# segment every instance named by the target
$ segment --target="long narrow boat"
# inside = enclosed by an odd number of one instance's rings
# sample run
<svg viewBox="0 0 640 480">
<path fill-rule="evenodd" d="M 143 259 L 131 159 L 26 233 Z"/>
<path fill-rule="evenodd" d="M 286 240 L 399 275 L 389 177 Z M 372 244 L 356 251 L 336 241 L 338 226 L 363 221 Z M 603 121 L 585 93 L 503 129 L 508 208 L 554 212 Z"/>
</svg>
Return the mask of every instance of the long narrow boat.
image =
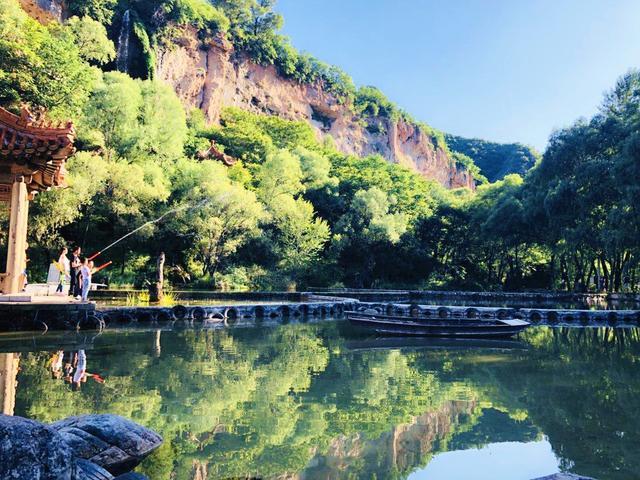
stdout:
<svg viewBox="0 0 640 480">
<path fill-rule="evenodd" d="M 496 319 L 440 319 L 418 318 L 402 316 L 391 316 L 374 313 L 367 313 L 350 311 L 345 312 L 348 320 L 354 325 L 368 328 L 379 334 L 384 335 L 420 336 L 439 337 L 491 338 L 512 337 L 530 326 L 530 323 L 523 320 L 513 319 L 502 320 Z"/>
</svg>

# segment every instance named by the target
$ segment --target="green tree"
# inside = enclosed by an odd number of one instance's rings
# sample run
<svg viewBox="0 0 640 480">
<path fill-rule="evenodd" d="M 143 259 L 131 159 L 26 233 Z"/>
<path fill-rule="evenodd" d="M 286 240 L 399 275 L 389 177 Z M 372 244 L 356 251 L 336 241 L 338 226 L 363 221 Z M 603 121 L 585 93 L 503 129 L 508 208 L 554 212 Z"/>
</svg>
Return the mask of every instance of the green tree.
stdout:
<svg viewBox="0 0 640 480">
<path fill-rule="evenodd" d="M 285 150 L 280 150 L 273 154 L 268 155 L 266 160 L 260 168 L 256 176 L 258 184 L 257 188 L 259 197 L 265 204 L 275 205 L 285 196 L 293 197 L 303 191 L 302 175 L 302 171 L 299 158 Z"/>
<path fill-rule="evenodd" d="M 175 176 L 172 182 L 174 189 L 180 193 L 180 202 L 190 207 L 177 213 L 173 224 L 174 232 L 188 240 L 188 250 L 192 268 L 202 275 L 214 276 L 218 271 L 225 260 L 250 238 L 259 233 L 258 225 L 264 217 L 263 207 L 256 199 L 255 194 L 232 182 L 228 178 L 223 165 L 210 161 L 197 162 L 189 160 L 180 160 L 176 165 Z"/>
<path fill-rule="evenodd" d="M 96 63 L 100 65 L 108 63 L 115 59 L 116 54 L 114 44 L 108 39 L 106 29 L 103 24 L 87 16 L 81 18 L 77 17 L 71 17 L 66 23 L 73 33 L 75 38 L 75 42 L 78 47 L 80 56 L 87 61 Z"/>
<path fill-rule="evenodd" d="M 176 94 L 169 86 L 157 81 L 143 81 L 139 83 L 142 97 L 142 103 L 138 118 L 139 125 L 136 143 L 132 153 L 132 157 L 150 157 L 173 161 L 183 155 L 187 132 L 186 117 L 185 112 Z"/>
<path fill-rule="evenodd" d="M 110 72 L 103 75 L 103 80 L 94 90 L 85 108 L 84 116 L 81 124 L 90 136 L 92 129 L 98 136 L 100 145 L 105 147 L 107 151 L 122 156 L 127 156 L 134 147 L 139 137 L 138 121 L 143 102 L 140 84 L 126 74 L 118 72 Z"/>
<path fill-rule="evenodd" d="M 59 118 L 77 115 L 85 101 L 97 77 L 97 73 L 80 57 L 80 52 L 75 43 L 75 37 L 70 28 L 52 22 L 47 26 L 43 26 L 31 18 L 23 11 L 15 0 L 0 0 L 0 94 L 0 103 L 16 106 L 21 102 L 49 109 L 50 115 Z"/>
<path fill-rule="evenodd" d="M 116 8 L 118 4 L 118 0 L 68 0 L 67 5 L 71 14 L 81 17 L 89 16 L 90 17 L 104 25 L 110 25 Z"/>
</svg>

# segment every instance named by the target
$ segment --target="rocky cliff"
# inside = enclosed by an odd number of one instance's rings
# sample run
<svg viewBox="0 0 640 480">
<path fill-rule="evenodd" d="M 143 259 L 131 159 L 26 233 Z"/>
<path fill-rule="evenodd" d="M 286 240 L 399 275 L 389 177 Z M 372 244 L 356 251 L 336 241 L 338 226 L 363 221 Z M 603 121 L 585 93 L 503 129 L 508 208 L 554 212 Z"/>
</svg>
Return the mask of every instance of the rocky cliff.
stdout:
<svg viewBox="0 0 640 480">
<path fill-rule="evenodd" d="M 65 9 L 63 0 L 19 0 L 21 7 L 32 17 L 44 24 L 45 24 L 53 20 L 62 21 Z"/>
<path fill-rule="evenodd" d="M 349 105 L 342 104 L 336 96 L 324 90 L 320 84 L 302 84 L 279 75 L 274 67 L 257 65 L 233 49 L 232 45 L 220 37 L 202 44 L 194 30 L 184 29 L 175 40 L 175 44 L 158 52 L 156 77 L 170 84 L 188 108 L 201 108 L 210 122 L 218 121 L 223 107 L 234 106 L 257 113 L 275 115 L 292 120 L 303 120 L 314 126 L 319 138 L 330 135 L 338 149 L 344 153 L 360 156 L 378 153 L 388 160 L 412 168 L 427 178 L 436 180 L 448 188 L 464 187 L 475 188 L 475 183 L 470 173 L 451 158 L 447 151 L 422 129 L 404 119 L 377 118 L 375 131 L 366 128 L 366 122 L 354 114 Z"/>
<path fill-rule="evenodd" d="M 442 451 L 448 437 L 458 429 L 461 423 L 470 419 L 470 415 L 476 406 L 474 401 L 452 401 L 446 402 L 438 408 L 411 419 L 410 423 L 394 426 L 378 438 L 369 438 L 360 434 L 349 436 L 339 436 L 331 442 L 326 452 L 318 452 L 311 460 L 303 471 L 286 479 L 304 480 L 315 478 L 374 478 L 374 474 L 382 478 L 390 478 L 393 472 L 407 473 L 424 464 L 429 455 Z"/>
<path fill-rule="evenodd" d="M 364 119 L 356 115 L 350 105 L 346 105 L 319 84 L 303 84 L 281 77 L 273 66 L 265 67 L 252 62 L 221 36 L 202 43 L 195 28 L 181 27 L 169 47 L 159 47 L 155 77 L 171 84 L 187 108 L 201 108 L 210 122 L 218 122 L 223 107 L 234 106 L 257 113 L 275 115 L 286 119 L 306 121 L 314 127 L 319 137 L 331 136 L 337 148 L 344 153 L 360 156 L 379 154 L 389 161 L 406 166 L 448 188 L 465 187 L 475 189 L 474 179 L 465 167 L 456 163 L 444 146 L 415 124 L 403 118 L 395 120 L 383 117 Z M 23 8 L 33 17 L 44 23 L 54 20 L 61 21 L 67 14 L 63 0 L 19 0 Z M 367 125 L 376 125 L 373 129 Z"/>
</svg>

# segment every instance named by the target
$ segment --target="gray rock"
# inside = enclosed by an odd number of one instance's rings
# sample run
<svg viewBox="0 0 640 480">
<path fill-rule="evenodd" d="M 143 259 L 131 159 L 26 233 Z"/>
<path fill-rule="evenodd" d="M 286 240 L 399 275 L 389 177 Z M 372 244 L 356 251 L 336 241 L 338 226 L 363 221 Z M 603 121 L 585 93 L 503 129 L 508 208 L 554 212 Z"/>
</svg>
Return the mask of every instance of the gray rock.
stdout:
<svg viewBox="0 0 640 480">
<path fill-rule="evenodd" d="M 102 414 L 103 415 L 88 415 L 68 418 L 51 425 L 69 444 L 75 456 L 89 461 L 98 465 L 115 475 L 122 474 L 133 469 L 149 454 L 161 445 L 162 437 L 156 433 L 131 421 L 119 416 Z"/>
<path fill-rule="evenodd" d="M 537 478 L 532 480 L 595 480 L 594 478 L 588 477 L 583 476 L 570 473 L 559 473 L 551 475 Z"/>
<path fill-rule="evenodd" d="M 42 480 L 72 480 L 75 476 L 75 465 L 70 447 L 66 444 L 61 436 L 54 429 L 40 423 L 19 417 L 0 415 L 0 478 L 7 480 L 35 479 Z"/>
<path fill-rule="evenodd" d="M 77 468 L 75 480 L 112 480 L 115 478 L 110 473 L 101 467 L 93 463 L 86 460 L 80 459 L 76 459 L 76 464 Z"/>
<path fill-rule="evenodd" d="M 57 432 L 61 435 L 64 440 L 72 449 L 74 456 L 81 458 L 87 459 L 99 454 L 104 451 L 110 448 L 110 445 L 93 435 L 83 430 L 72 427 L 61 429 Z"/>
</svg>

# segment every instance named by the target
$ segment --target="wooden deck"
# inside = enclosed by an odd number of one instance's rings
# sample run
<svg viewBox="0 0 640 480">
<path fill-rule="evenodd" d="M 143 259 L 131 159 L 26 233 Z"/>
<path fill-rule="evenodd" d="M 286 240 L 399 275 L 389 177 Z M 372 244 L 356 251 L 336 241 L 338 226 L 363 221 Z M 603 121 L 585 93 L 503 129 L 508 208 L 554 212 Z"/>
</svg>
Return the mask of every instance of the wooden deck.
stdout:
<svg viewBox="0 0 640 480">
<path fill-rule="evenodd" d="M 82 302 L 66 296 L 34 296 L 26 294 L 6 295 L 0 296 L 0 331 L 32 330 L 39 331 L 53 329 L 67 330 L 76 328 L 84 321 L 95 313 L 96 306 L 94 302 Z"/>
</svg>

